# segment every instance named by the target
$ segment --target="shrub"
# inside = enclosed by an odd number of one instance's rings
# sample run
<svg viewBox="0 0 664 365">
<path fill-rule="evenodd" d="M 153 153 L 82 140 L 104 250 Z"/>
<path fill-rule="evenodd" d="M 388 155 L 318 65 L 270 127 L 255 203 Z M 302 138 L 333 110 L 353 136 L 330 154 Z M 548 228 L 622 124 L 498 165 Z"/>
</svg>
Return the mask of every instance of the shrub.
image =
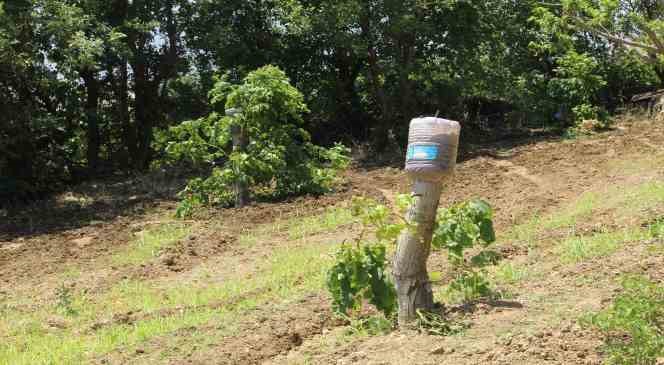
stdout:
<svg viewBox="0 0 664 365">
<path fill-rule="evenodd" d="M 338 144 L 329 149 L 314 145 L 304 128 L 302 114 L 307 111 L 302 94 L 290 84 L 284 72 L 273 66 L 266 66 L 248 74 L 241 85 L 232 85 L 223 78 L 219 78 L 210 94 L 211 103 L 215 111 L 203 118 L 185 122 L 169 130 L 165 138 L 168 157 L 171 161 L 185 159 L 210 171 L 209 176 L 193 179 L 181 193 L 182 202 L 177 212 L 178 216 L 190 215 L 196 206 L 216 204 L 226 206 L 232 203 L 234 196 L 233 185 L 240 181 L 249 186 L 253 194 L 273 198 L 302 194 L 320 194 L 330 191 L 337 180 L 337 171 L 349 166 L 348 148 Z M 235 125 L 241 129 L 247 140 L 245 148 L 232 150 L 230 128 Z M 231 108 L 242 110 L 241 114 L 231 117 L 225 115 L 225 110 Z"/>
<path fill-rule="evenodd" d="M 460 293 L 464 301 L 469 301 L 491 295 L 490 284 L 485 271 L 485 266 L 496 264 L 500 256 L 487 248 L 496 240 L 492 219 L 493 212 L 489 204 L 481 200 L 463 202 L 449 208 L 439 210 L 437 217 L 437 225 L 432 243 L 433 247 L 437 249 L 447 249 L 449 260 L 452 265 L 454 278 L 447 289 L 452 292 Z M 466 251 L 475 248 L 480 248 L 473 256 L 467 258 Z"/>
<path fill-rule="evenodd" d="M 384 205 L 367 198 L 354 198 L 352 204 L 352 212 L 363 228 L 352 246 L 344 243 L 336 255 L 336 262 L 328 273 L 327 285 L 333 299 L 334 310 L 342 314 L 359 309 L 364 299 L 388 316 L 395 312 L 397 300 L 394 285 L 387 273 L 388 260 L 386 254 L 387 248 L 393 247 L 400 233 L 405 229 L 413 229 L 413 226 L 402 218 L 403 214 L 412 202 L 412 197 L 401 194 L 396 200 L 397 212 L 393 211 Z M 468 300 L 487 295 L 489 291 L 489 283 L 482 268 L 497 262 L 497 253 L 484 249 L 496 240 L 492 220 L 492 209 L 486 202 L 479 200 L 472 200 L 455 205 L 448 209 L 439 209 L 432 241 L 433 249 L 448 249 L 450 260 L 455 269 L 455 277 L 450 287 L 463 293 Z M 482 248 L 477 254 L 467 259 L 464 256 L 464 251 L 478 245 Z M 374 233 L 375 240 L 365 239 L 367 233 Z"/>
</svg>

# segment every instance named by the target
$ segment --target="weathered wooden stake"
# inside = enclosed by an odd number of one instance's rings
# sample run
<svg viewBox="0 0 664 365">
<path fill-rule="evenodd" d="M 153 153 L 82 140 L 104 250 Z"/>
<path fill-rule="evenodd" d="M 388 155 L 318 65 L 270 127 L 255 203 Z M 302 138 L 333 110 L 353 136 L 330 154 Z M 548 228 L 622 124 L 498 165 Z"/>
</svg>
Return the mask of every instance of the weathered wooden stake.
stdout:
<svg viewBox="0 0 664 365">
<path fill-rule="evenodd" d="M 416 318 L 416 311 L 420 309 L 426 311 L 433 310 L 433 295 L 427 271 L 427 261 L 429 256 L 435 219 L 442 187 L 442 183 L 420 180 L 415 180 L 412 191 L 414 201 L 407 213 L 406 217 L 407 221 L 416 225 L 415 231 L 404 230 L 399 237 L 397 250 L 393 266 L 393 274 L 398 297 L 399 312 L 398 319 L 400 325 L 404 325 Z"/>
<path fill-rule="evenodd" d="M 416 227 L 400 233 L 392 271 L 398 298 L 398 320 L 400 326 L 404 326 L 416 319 L 418 310 L 431 311 L 434 306 L 432 290 L 427 271 L 427 262 L 430 252 L 436 215 L 443 184 L 447 177 L 451 177 L 455 168 L 460 127 L 457 122 L 433 117 L 413 119 L 410 123 L 408 152 L 406 158 L 406 171 L 413 183 L 412 194 L 414 200 L 406 215 L 406 220 Z"/>
</svg>

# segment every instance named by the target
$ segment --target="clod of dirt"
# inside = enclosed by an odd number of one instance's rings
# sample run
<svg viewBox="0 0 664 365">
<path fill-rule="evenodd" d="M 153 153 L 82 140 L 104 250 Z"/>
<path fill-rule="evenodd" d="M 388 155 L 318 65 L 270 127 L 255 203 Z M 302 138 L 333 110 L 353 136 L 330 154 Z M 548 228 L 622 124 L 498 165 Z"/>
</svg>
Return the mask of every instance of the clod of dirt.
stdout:
<svg viewBox="0 0 664 365">
<path fill-rule="evenodd" d="M 80 248 L 86 247 L 87 246 L 91 244 L 94 237 L 90 236 L 86 236 L 88 237 L 84 237 L 72 240 L 71 242 Z"/>
<path fill-rule="evenodd" d="M 297 346 L 301 346 L 303 342 L 303 340 L 299 333 L 295 332 L 290 334 L 290 340 L 293 345 L 297 347 Z"/>
<path fill-rule="evenodd" d="M 46 322 L 47 323 L 49 327 L 60 329 L 64 329 L 67 328 L 68 324 L 67 320 L 61 317 L 58 317 L 55 316 L 48 318 Z"/>
<path fill-rule="evenodd" d="M 94 323 L 90 326 L 90 330 L 92 331 L 96 331 L 112 323 L 110 320 L 106 319 L 106 320 L 99 321 Z"/>
<path fill-rule="evenodd" d="M 114 323 L 125 324 L 132 324 L 135 320 L 134 312 L 130 311 L 131 312 L 122 313 L 114 315 L 113 320 Z"/>
<path fill-rule="evenodd" d="M 442 355 L 446 353 L 446 348 L 443 346 L 441 346 L 431 351 L 430 354 L 435 355 Z"/>
<path fill-rule="evenodd" d="M 163 260 L 162 258 L 162 263 L 167 266 L 173 266 L 176 264 L 176 260 L 174 256 L 166 256 Z"/>
</svg>

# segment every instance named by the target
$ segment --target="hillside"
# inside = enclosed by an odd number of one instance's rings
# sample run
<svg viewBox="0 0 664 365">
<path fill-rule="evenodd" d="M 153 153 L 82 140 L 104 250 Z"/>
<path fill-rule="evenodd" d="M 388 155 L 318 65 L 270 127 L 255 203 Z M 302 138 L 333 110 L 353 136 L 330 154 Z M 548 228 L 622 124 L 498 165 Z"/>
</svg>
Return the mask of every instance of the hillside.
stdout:
<svg viewBox="0 0 664 365">
<path fill-rule="evenodd" d="M 600 364 L 604 358 L 601 334 L 578 324 L 582 315 L 605 308 L 620 291 L 620 280 L 627 274 L 640 274 L 664 283 L 664 231 L 653 230 L 664 216 L 664 125 L 657 122 L 625 116 L 611 131 L 578 139 L 543 139 L 471 149 L 469 157 L 458 165 L 455 180 L 443 190 L 442 206 L 474 197 L 486 199 L 496 210 L 497 246 L 504 259 L 489 273 L 501 298 L 468 304 L 448 303 L 447 312 L 469 327 L 457 334 L 443 337 L 417 332 L 378 330 L 334 317 L 323 280 L 334 250 L 342 241 L 352 239 L 358 230 L 347 207 L 353 195 L 366 195 L 388 202 L 398 193 L 408 189 L 404 174 L 397 168 L 355 168 L 347 174 L 345 189 L 334 195 L 275 203 L 261 203 L 244 209 L 208 210 L 186 221 L 172 218 L 175 205 L 171 181 L 142 179 L 83 185 L 50 201 L 38 203 L 0 225 L 0 364 L 78 363 L 255 364 Z M 435 251 L 429 262 L 429 270 L 436 273 L 435 292 L 443 300 L 447 260 Z"/>
</svg>

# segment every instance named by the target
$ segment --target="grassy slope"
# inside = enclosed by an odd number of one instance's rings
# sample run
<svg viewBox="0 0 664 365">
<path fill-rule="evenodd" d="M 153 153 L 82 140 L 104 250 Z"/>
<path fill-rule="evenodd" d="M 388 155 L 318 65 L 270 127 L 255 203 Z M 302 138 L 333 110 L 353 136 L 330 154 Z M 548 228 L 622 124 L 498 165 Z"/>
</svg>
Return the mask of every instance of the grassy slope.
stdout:
<svg viewBox="0 0 664 365">
<path fill-rule="evenodd" d="M 352 231 L 351 218 L 347 209 L 338 207 L 314 216 L 279 220 L 273 223 L 245 227 L 238 241 L 239 248 L 253 254 L 239 259 L 221 257 L 211 264 L 201 265 L 178 280 L 159 278 L 120 280 L 105 291 L 83 292 L 71 283 L 87 273 L 74 266 L 61 272 L 61 285 L 45 300 L 36 303 L 21 294 L 0 296 L 0 364 L 56 364 L 79 363 L 106 358 L 119 363 L 128 359 L 112 355 L 120 351 L 135 362 L 177 361 L 198 346 L 210 345 L 209 360 L 215 359 L 214 351 L 224 340 L 246 331 L 246 323 L 254 322 L 272 308 L 309 308 L 297 303 L 311 295 L 325 299 L 324 276 L 334 246 Z M 525 304 L 525 309 L 512 312 L 468 313 L 471 329 L 459 335 L 443 339 L 420 335 L 396 339 L 391 335 L 372 336 L 357 323 L 333 327 L 309 339 L 288 354 L 272 358 L 276 363 L 334 363 L 337 358 L 361 362 L 372 360 L 399 363 L 402 359 L 389 353 L 392 348 L 407 347 L 412 349 L 412 363 L 424 363 L 443 355 L 451 363 L 499 363 L 497 359 L 529 363 L 548 363 L 545 355 L 512 351 L 522 337 L 557 329 L 602 306 L 602 300 L 610 299 L 623 273 L 635 272 L 663 279 L 661 270 L 647 265 L 662 260 L 661 226 L 657 219 L 664 215 L 664 181 L 661 174 L 662 153 L 644 158 L 616 159 L 612 167 L 626 177 L 619 182 L 605 181 L 547 213 L 532 217 L 523 223 L 507 227 L 500 233 L 499 246 L 518 253 L 509 256 L 490 272 L 496 287 L 508 300 Z M 197 232 L 198 226 L 183 223 L 165 222 L 158 226 L 140 231 L 132 244 L 109 255 L 97 264 L 137 267 L 160 258 L 161 251 Z M 443 280 L 435 287 L 438 298 L 444 298 L 444 258 L 434 253 L 432 270 Z M 465 350 L 430 353 L 440 345 Z M 184 339 L 178 336 L 179 330 L 199 328 Z M 553 353 L 551 363 L 572 363 Z M 595 341 L 590 337 L 587 345 L 599 356 Z M 353 355 L 361 348 L 367 349 L 360 359 Z M 207 350 L 203 350 L 199 360 L 205 364 Z"/>
</svg>

